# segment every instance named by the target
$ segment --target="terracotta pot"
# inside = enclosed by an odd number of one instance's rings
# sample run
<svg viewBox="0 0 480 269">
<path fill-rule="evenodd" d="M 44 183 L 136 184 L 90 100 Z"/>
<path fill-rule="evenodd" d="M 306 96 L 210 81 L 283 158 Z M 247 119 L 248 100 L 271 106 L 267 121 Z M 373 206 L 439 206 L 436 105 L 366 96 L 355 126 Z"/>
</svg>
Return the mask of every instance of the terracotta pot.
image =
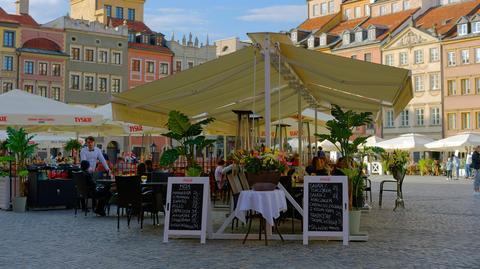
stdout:
<svg viewBox="0 0 480 269">
<path fill-rule="evenodd" d="M 251 188 L 258 191 L 267 191 L 274 190 L 278 184 L 280 179 L 280 172 L 276 171 L 261 171 L 257 173 L 252 173 L 246 172 L 247 180 Z"/>
</svg>

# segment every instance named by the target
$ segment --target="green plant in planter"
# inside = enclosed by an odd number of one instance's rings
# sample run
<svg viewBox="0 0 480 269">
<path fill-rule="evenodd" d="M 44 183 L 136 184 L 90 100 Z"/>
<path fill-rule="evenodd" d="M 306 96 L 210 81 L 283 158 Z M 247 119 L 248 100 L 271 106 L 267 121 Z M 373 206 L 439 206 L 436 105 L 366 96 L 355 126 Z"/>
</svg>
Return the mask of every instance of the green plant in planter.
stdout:
<svg viewBox="0 0 480 269">
<path fill-rule="evenodd" d="M 28 159 L 33 156 L 35 150 L 37 145 L 32 143 L 33 136 L 29 135 L 23 128 L 17 129 L 19 130 L 9 127 L 8 126 L 7 131 L 8 138 L 7 139 L 7 148 L 14 154 L 16 163 L 17 175 L 20 180 L 20 196 L 26 196 L 26 187 L 25 185 L 27 175 L 28 177 L 28 172 L 26 168 L 27 162 Z"/>
<path fill-rule="evenodd" d="M 354 164 L 353 158 L 358 152 L 358 148 L 366 143 L 368 137 L 358 137 L 351 141 L 349 140 L 353 135 L 354 128 L 366 125 L 373 122 L 372 113 L 366 112 L 359 113 L 349 110 L 344 112 L 338 105 L 333 105 L 331 111 L 331 115 L 335 118 L 326 122 L 326 127 L 331 134 L 314 134 L 320 141 L 327 140 L 334 144 L 343 157 L 347 159 L 348 166 L 346 171 L 342 171 L 348 176 L 349 182 L 350 206 L 351 208 L 353 206 L 353 202 L 363 198 L 363 194 L 364 182 L 361 178 L 361 166 Z M 360 206 L 364 206 L 362 202 Z M 339 146 L 336 145 L 338 141 Z"/>
<path fill-rule="evenodd" d="M 392 174 L 395 179 L 399 180 L 401 176 L 405 174 L 407 170 L 407 166 L 409 161 L 409 154 L 407 151 L 397 150 L 393 151 L 395 152 L 387 152 L 383 154 L 382 153 L 382 158 L 386 163 L 387 166 L 389 170 Z"/>
<path fill-rule="evenodd" d="M 0 177 L 6 177 L 10 175 L 9 168 L 9 166 L 10 162 L 14 162 L 15 161 L 14 157 L 8 156 L 0 156 Z"/>
<path fill-rule="evenodd" d="M 71 139 L 65 144 L 64 149 L 65 151 L 70 152 L 71 152 L 71 155 L 75 161 L 77 156 L 76 156 L 82 147 L 82 144 L 76 139 Z M 76 151 L 76 155 L 75 153 Z"/>
<path fill-rule="evenodd" d="M 209 118 L 193 123 L 190 120 L 186 115 L 178 111 L 170 111 L 167 126 L 169 132 L 163 135 L 177 141 L 180 146 L 164 151 L 160 160 L 160 165 L 165 166 L 171 166 L 180 156 L 184 156 L 187 161 L 187 167 L 186 174 L 189 176 L 199 176 L 203 170 L 196 162 L 194 154 L 195 150 L 201 151 L 216 141 L 217 140 L 211 140 L 202 135 L 203 130 L 203 126 L 208 124 L 214 121 L 214 118 Z"/>
</svg>

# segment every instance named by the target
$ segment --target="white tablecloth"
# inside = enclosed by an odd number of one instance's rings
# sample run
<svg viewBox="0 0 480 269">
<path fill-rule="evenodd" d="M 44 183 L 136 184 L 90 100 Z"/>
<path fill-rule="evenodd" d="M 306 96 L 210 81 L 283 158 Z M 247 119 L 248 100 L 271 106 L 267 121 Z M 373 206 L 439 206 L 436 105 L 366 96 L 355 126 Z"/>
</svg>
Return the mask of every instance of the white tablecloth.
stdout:
<svg viewBox="0 0 480 269">
<path fill-rule="evenodd" d="M 242 191 L 240 194 L 235 212 L 235 216 L 243 222 L 245 223 L 245 212 L 249 210 L 253 210 L 261 214 L 272 227 L 274 224 L 274 219 L 277 219 L 282 211 L 287 211 L 287 204 L 285 194 L 282 190 L 266 191 L 254 191 L 250 190 L 248 191 Z"/>
</svg>

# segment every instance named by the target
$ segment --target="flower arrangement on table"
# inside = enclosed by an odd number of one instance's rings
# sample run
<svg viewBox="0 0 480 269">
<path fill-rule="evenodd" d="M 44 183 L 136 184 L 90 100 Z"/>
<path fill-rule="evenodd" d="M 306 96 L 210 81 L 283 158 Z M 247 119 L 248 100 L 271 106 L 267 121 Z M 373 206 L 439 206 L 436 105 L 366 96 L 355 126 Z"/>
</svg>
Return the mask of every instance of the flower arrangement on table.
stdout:
<svg viewBox="0 0 480 269">
<path fill-rule="evenodd" d="M 291 164 L 287 161 L 287 157 L 285 152 L 277 150 L 274 151 L 268 148 L 259 148 L 251 151 L 239 150 L 233 153 L 232 153 L 231 157 L 235 162 L 244 167 L 244 170 L 249 173 L 259 173 L 263 171 L 274 171 L 282 173 L 282 174 L 286 172 Z"/>
</svg>

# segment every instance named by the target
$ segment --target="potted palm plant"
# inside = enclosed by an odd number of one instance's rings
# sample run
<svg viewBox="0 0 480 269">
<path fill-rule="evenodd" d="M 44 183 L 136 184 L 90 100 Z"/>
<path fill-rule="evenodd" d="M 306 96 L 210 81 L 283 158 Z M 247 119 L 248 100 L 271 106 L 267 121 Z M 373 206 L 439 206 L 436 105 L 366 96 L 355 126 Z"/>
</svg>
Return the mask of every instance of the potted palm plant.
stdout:
<svg viewBox="0 0 480 269">
<path fill-rule="evenodd" d="M 27 195 L 26 180 L 28 175 L 27 166 L 27 160 L 32 157 L 37 146 L 32 140 L 34 136 L 30 135 L 22 128 L 18 129 L 19 130 L 9 127 L 7 129 L 7 142 L 6 147 L 11 151 L 15 158 L 16 164 L 16 175 L 19 180 L 19 186 L 20 190 L 18 196 L 14 198 L 13 203 L 13 210 L 16 212 L 25 212 Z"/>
<path fill-rule="evenodd" d="M 383 159 L 387 164 L 388 168 L 391 173 L 393 177 L 397 182 L 397 198 L 395 202 L 395 210 L 399 206 L 404 207 L 404 204 L 402 190 L 402 184 L 405 176 L 407 172 L 409 159 L 409 151 L 395 150 L 394 152 L 381 154 Z"/>
<path fill-rule="evenodd" d="M 82 147 L 82 144 L 76 139 L 71 139 L 65 144 L 64 149 L 65 151 L 70 152 L 75 164 L 77 163 L 78 157 L 78 153 Z"/>
<path fill-rule="evenodd" d="M 170 111 L 167 126 L 169 132 L 163 135 L 176 141 L 180 145 L 164 151 L 160 160 L 160 165 L 165 166 L 172 166 L 177 159 L 181 156 L 185 157 L 187 162 L 186 173 L 187 176 L 199 176 L 202 172 L 202 167 L 198 165 L 195 159 L 195 151 L 200 152 L 208 146 L 213 144 L 216 140 L 206 139 L 206 137 L 202 135 L 203 131 L 203 126 L 208 124 L 214 121 L 214 118 L 209 118 L 196 122 L 191 122 L 189 118 L 184 114 L 178 111 Z"/>
<path fill-rule="evenodd" d="M 353 137 L 353 132 L 354 128 L 366 125 L 373 122 L 372 113 L 368 112 L 359 113 L 349 110 L 344 112 L 338 105 L 333 105 L 331 111 L 331 115 L 335 118 L 326 122 L 326 127 L 330 134 L 314 134 L 320 141 L 327 140 L 333 144 L 347 161 L 348 167 L 341 171 L 348 177 L 349 187 L 349 204 L 350 234 L 358 233 L 360 223 L 361 209 L 363 206 L 363 200 L 364 182 L 361 171 L 361 164 L 355 163 L 354 158 L 358 152 L 358 148 L 366 143 L 368 137 L 357 137 L 352 141 L 349 140 Z"/>
</svg>

